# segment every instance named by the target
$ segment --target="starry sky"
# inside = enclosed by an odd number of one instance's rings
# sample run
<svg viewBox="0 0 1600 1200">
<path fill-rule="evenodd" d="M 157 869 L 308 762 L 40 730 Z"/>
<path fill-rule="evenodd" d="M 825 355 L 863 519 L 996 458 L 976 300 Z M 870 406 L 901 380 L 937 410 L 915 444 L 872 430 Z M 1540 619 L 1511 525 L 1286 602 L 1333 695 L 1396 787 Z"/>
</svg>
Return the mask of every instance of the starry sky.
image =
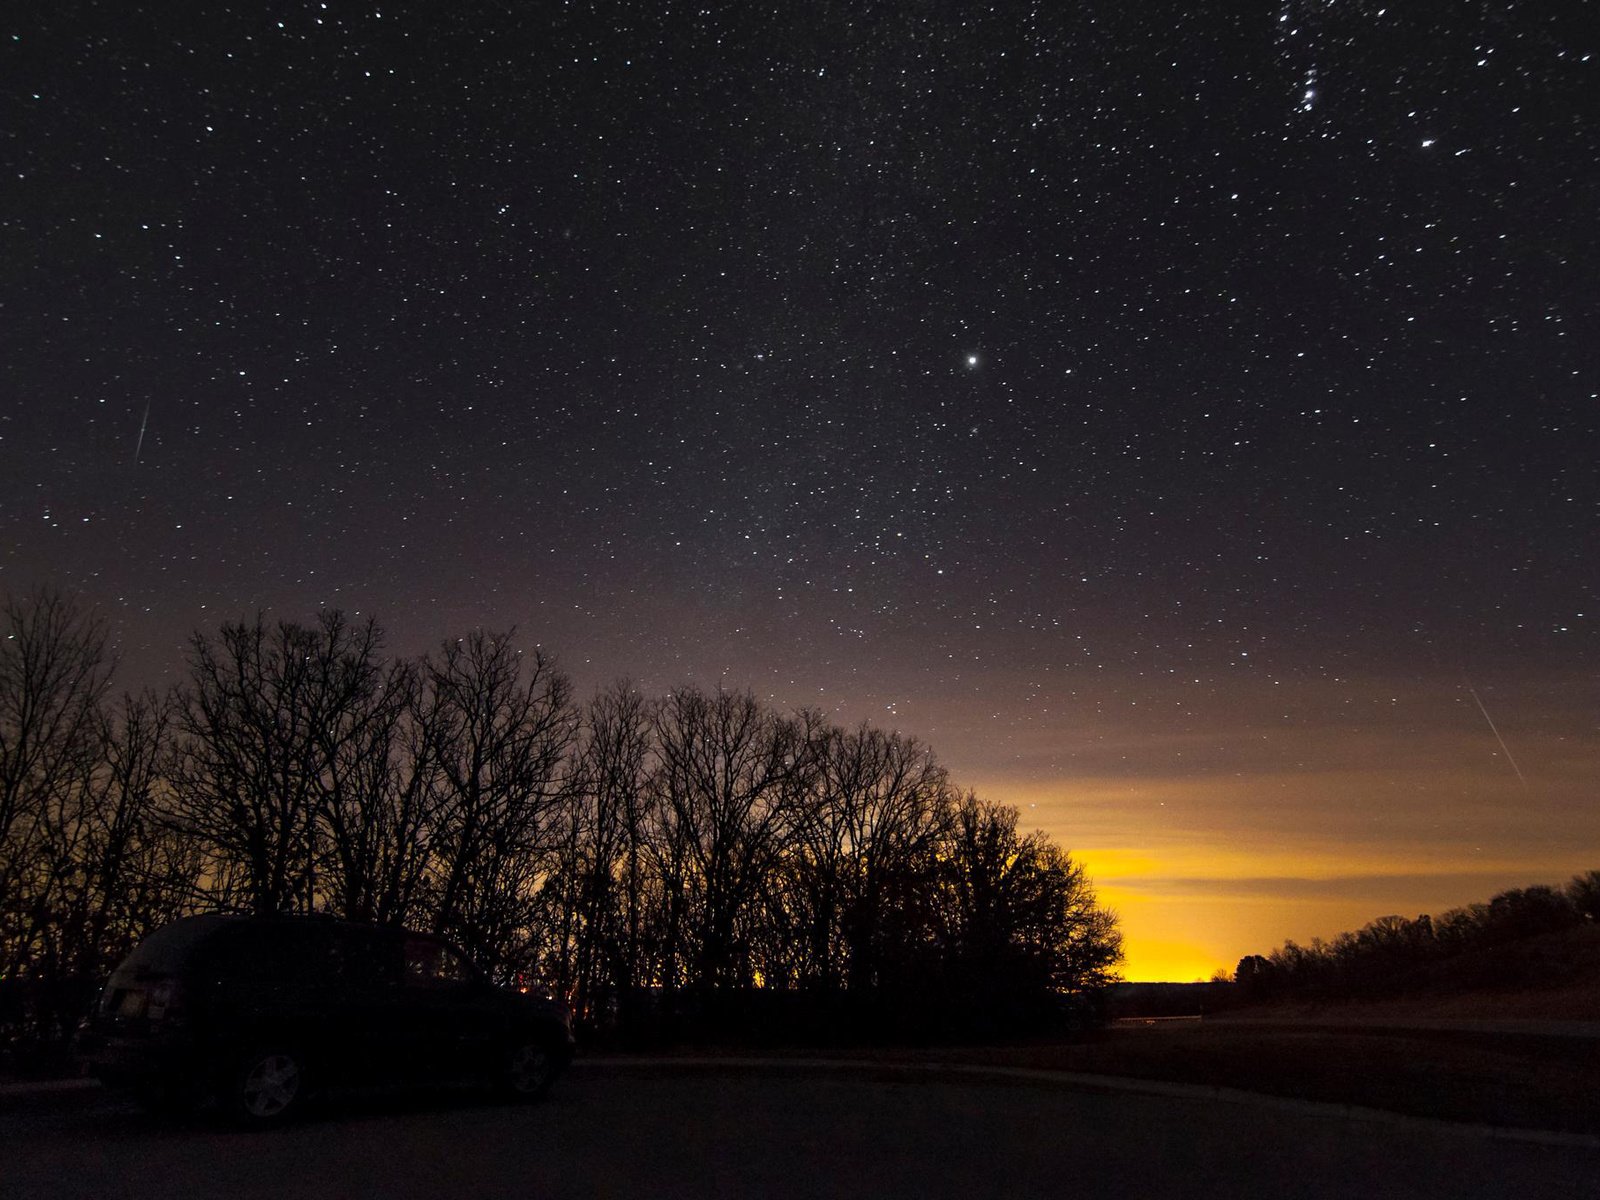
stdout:
<svg viewBox="0 0 1600 1200">
<path fill-rule="evenodd" d="M 553 650 L 585 691 L 623 674 L 650 688 L 718 683 L 923 736 L 962 783 L 1013 805 L 1084 859 L 1125 921 L 1131 978 L 1194 978 L 1285 940 L 1327 936 L 1387 912 L 1415 915 L 1600 865 L 1599 536 L 1600 28 L 1583 4 L 1480 0 L 929 3 L 91 3 L 6 5 L 0 50 L 0 590 L 54 585 L 100 608 L 115 632 L 126 687 L 174 680 L 189 631 L 260 611 L 300 620 L 327 606 L 377 615 L 407 655 L 473 627 L 508 628 Z"/>
</svg>

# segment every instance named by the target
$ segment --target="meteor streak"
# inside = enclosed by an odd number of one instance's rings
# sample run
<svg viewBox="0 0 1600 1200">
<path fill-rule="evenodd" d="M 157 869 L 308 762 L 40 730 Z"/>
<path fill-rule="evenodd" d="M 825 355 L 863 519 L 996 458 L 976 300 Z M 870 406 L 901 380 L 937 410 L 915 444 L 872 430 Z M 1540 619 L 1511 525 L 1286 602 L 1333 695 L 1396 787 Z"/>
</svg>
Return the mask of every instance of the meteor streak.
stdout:
<svg viewBox="0 0 1600 1200">
<path fill-rule="evenodd" d="M 150 402 L 147 400 L 140 427 L 136 443 L 135 456 L 135 464 L 139 462 L 150 409 Z"/>
<path fill-rule="evenodd" d="M 1527 781 L 1504 739 L 1475 689 L 1463 672 L 1462 678 L 1467 689 L 1489 726 L 1506 757 L 1524 788 L 1528 786 Z"/>
</svg>

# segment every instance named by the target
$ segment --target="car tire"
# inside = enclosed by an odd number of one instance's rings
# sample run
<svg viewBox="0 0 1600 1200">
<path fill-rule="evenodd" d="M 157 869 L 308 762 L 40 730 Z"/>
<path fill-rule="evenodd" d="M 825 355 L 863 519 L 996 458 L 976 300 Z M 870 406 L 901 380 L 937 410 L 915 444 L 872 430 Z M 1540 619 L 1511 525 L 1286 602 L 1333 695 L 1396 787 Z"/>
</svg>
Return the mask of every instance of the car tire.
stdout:
<svg viewBox="0 0 1600 1200">
<path fill-rule="evenodd" d="M 497 1088 L 504 1098 L 513 1102 L 531 1102 L 541 1099 L 548 1092 L 560 1070 L 560 1060 L 548 1042 L 538 1037 L 528 1037 L 512 1043 L 503 1056 Z"/>
<path fill-rule="evenodd" d="M 239 1124 L 249 1128 L 267 1128 L 286 1123 L 302 1112 L 307 1092 L 307 1071 L 303 1055 L 293 1047 L 268 1043 L 240 1056 L 230 1079 L 225 1099 L 229 1112 Z"/>
</svg>

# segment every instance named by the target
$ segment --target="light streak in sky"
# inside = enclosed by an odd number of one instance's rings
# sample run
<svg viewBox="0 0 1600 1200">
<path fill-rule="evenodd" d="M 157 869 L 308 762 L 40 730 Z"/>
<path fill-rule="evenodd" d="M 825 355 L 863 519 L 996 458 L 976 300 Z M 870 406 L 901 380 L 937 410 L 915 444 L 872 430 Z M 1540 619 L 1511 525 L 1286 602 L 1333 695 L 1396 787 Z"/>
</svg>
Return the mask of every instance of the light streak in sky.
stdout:
<svg viewBox="0 0 1600 1200">
<path fill-rule="evenodd" d="M 1489 726 L 1506 757 L 1524 788 L 1528 786 L 1527 780 L 1517 763 L 1508 746 L 1471 682 L 1463 672 L 1462 679 L 1467 689 Z"/>
<path fill-rule="evenodd" d="M 150 408 L 150 403 L 147 399 L 147 403 L 143 415 L 136 443 L 134 462 L 137 464 L 139 461 L 146 430 Z"/>
</svg>

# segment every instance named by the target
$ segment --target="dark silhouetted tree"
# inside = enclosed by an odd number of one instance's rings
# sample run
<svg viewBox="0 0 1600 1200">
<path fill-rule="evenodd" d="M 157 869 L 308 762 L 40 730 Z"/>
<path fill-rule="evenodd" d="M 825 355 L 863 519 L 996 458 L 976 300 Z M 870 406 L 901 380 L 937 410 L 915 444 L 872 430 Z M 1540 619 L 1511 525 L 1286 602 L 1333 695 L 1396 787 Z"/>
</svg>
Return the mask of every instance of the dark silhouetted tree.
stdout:
<svg viewBox="0 0 1600 1200">
<path fill-rule="evenodd" d="M 170 771 L 172 796 L 167 815 L 171 827 L 197 840 L 214 858 L 210 877 L 217 901 L 261 913 L 310 911 L 318 899 L 316 876 L 324 802 L 342 773 L 338 761 L 347 740 L 363 728 L 359 711 L 370 698 L 380 638 L 375 622 L 354 625 L 333 611 L 310 627 L 284 621 L 270 626 L 259 616 L 254 622 L 224 625 L 215 639 L 198 633 L 191 643 L 189 680 L 178 691 L 176 722 L 179 736 Z"/>
<path fill-rule="evenodd" d="M 683 688 L 670 694 L 657 707 L 654 723 L 658 809 L 657 862 L 664 870 L 668 928 L 664 949 L 668 979 L 683 978 L 702 988 L 742 986 L 752 982 L 748 935 L 760 890 L 803 806 L 811 760 L 814 717 L 783 718 L 762 707 L 751 694 Z"/>
<path fill-rule="evenodd" d="M 321 769 L 314 777 L 317 787 L 319 888 L 328 909 L 346 918 L 398 925 L 426 917 L 426 881 L 430 848 L 429 834 L 439 798 L 440 775 L 425 713 L 418 671 L 412 664 L 382 660 L 375 654 L 365 654 L 348 664 L 353 674 L 347 700 L 315 734 Z"/>
<path fill-rule="evenodd" d="M 43 591 L 26 598 L 7 597 L 0 613 L 0 772 L 0 947 L 0 979 L 14 975 L 16 958 L 29 939 L 25 926 L 37 919 L 39 854 L 51 835 L 52 814 L 73 806 L 100 756 L 103 744 L 101 701 L 112 674 L 103 622 L 81 611 L 57 592 Z"/>
<path fill-rule="evenodd" d="M 646 881 L 644 875 L 644 842 L 647 835 L 651 717 L 649 703 L 630 682 L 620 681 L 594 696 L 587 709 L 570 822 L 571 840 L 568 857 L 576 919 L 574 976 L 581 1010 L 588 1011 L 601 995 L 609 993 L 625 1005 L 643 981 Z"/>
<path fill-rule="evenodd" d="M 1042 833 L 1021 834 L 1015 808 L 983 802 L 969 794 L 956 811 L 953 831 L 940 860 L 947 891 L 944 938 L 955 994 L 976 1013 L 1001 1012 L 1006 1004 L 1058 993 L 1092 990 L 1112 981 L 1122 944 L 1113 914 L 1099 907 L 1083 869 Z"/>
<path fill-rule="evenodd" d="M 830 990 L 847 986 L 862 991 L 883 987 L 896 962 L 905 959 L 904 937 L 913 932 L 919 941 L 927 936 L 928 896 L 916 897 L 915 879 L 932 888 L 937 847 L 949 830 L 953 799 L 947 776 L 924 747 L 912 739 L 862 726 L 853 731 L 825 728 L 818 737 L 810 795 L 798 818 L 785 864 L 789 923 L 782 942 L 795 950 L 791 976 L 803 984 Z"/>
<path fill-rule="evenodd" d="M 1525 888 L 1511 889 L 1492 897 L 1488 905 L 1487 934 L 1492 942 L 1506 942 L 1564 929 L 1576 923 L 1578 915 L 1566 894 L 1554 887 L 1537 885 Z"/>
<path fill-rule="evenodd" d="M 153 821 L 153 801 L 167 747 L 168 707 L 158 696 L 126 697 L 118 707 L 105 702 L 111 671 L 102 624 L 56 593 L 42 592 L 22 600 L 8 599 L 0 610 L 0 989 L 0 1039 L 21 1036 L 40 1043 L 61 1042 L 75 1026 L 111 963 L 149 930 L 181 913 L 190 901 L 199 863 Z"/>
<path fill-rule="evenodd" d="M 528 968 L 538 957 L 540 889 L 551 870 L 562 829 L 562 810 L 569 797 L 568 756 L 579 726 L 569 680 L 539 648 L 525 654 L 515 646 L 513 633 L 475 633 L 443 645 L 438 657 L 424 660 L 420 717 L 427 731 L 427 752 L 438 773 L 438 795 L 428 827 L 434 929 L 457 940 L 481 964 L 501 973 Z"/>
<path fill-rule="evenodd" d="M 103 701 L 109 673 L 102 626 L 48 593 L 3 608 L 8 636 L 0 645 L 0 957 L 0 1025 L 68 1030 L 93 984 L 119 955 L 154 926 L 202 906 L 260 913 L 327 911 L 349 918 L 435 928 L 502 979 L 538 972 L 570 992 L 588 1022 L 656 1007 L 669 1019 L 686 988 L 690 1010 L 749 1018 L 774 1000 L 885 1033 L 967 1028 L 973 1014 L 1023 1009 L 1109 982 L 1121 951 L 1113 915 L 1098 907 L 1083 869 L 1042 833 L 1022 834 L 1016 810 L 959 798 L 933 756 L 915 740 L 873 729 L 838 730 L 813 711 L 783 715 L 748 694 L 685 688 L 652 702 L 621 682 L 578 710 L 567 678 L 542 651 L 520 652 L 511 634 L 472 633 L 413 663 L 389 657 L 378 625 L 327 612 L 310 625 L 257 619 L 194 635 L 187 679 L 170 697 L 128 697 L 114 710 Z"/>
<path fill-rule="evenodd" d="M 1260 955 L 1247 955 L 1239 960 L 1233 974 L 1232 981 L 1240 990 L 1246 999 L 1259 999 L 1271 993 L 1275 979 L 1275 968 L 1268 959 Z"/>
<path fill-rule="evenodd" d="M 1600 921 L 1600 869 L 1575 875 L 1566 887 L 1567 897 L 1575 912 L 1583 919 L 1589 921 Z"/>
</svg>

